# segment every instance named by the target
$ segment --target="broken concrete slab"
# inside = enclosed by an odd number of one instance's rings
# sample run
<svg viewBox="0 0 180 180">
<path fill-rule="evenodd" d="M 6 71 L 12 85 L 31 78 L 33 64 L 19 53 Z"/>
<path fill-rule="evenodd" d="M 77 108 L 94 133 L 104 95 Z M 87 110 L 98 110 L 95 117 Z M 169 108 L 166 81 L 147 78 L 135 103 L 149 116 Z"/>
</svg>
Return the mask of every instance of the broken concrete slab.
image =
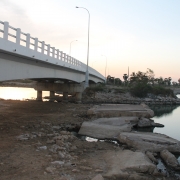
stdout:
<svg viewBox="0 0 180 180">
<path fill-rule="evenodd" d="M 161 157 L 167 165 L 173 168 L 177 168 L 179 166 L 180 169 L 180 166 L 175 156 L 167 150 L 164 150 L 160 152 L 160 155 Z"/>
<path fill-rule="evenodd" d="M 159 123 L 155 123 L 154 120 L 145 118 L 141 118 L 138 122 L 137 127 L 143 128 L 144 127 L 163 127 L 165 126 Z"/>
<path fill-rule="evenodd" d="M 129 122 L 132 126 L 137 124 L 139 122 L 139 118 L 137 117 L 131 116 L 133 117 L 129 116 L 122 116 L 124 117 L 119 117 L 103 118 L 99 118 L 95 120 L 92 121 L 93 123 L 102 124 L 117 126 L 121 126 L 125 124 L 129 124 Z"/>
<path fill-rule="evenodd" d="M 116 139 L 120 132 L 130 132 L 131 130 L 131 125 L 129 124 L 124 124 L 120 126 L 114 126 L 105 124 L 101 124 L 90 122 L 83 122 L 83 123 L 78 133 L 78 134 L 100 139 Z"/>
<path fill-rule="evenodd" d="M 143 104 L 141 105 L 123 104 L 103 104 L 101 105 L 97 105 L 92 108 L 88 110 L 87 115 L 91 116 L 100 117 L 113 117 L 128 116 L 145 117 L 150 118 L 154 116 L 154 112 L 147 106 Z"/>
<path fill-rule="evenodd" d="M 157 165 L 154 165 L 144 153 L 140 152 L 134 152 L 129 150 L 119 151 L 109 151 L 104 154 L 104 161 L 107 162 L 107 173 L 102 175 L 104 176 L 102 177 L 109 179 L 131 179 L 136 180 L 143 179 L 153 179 L 152 174 L 157 171 L 156 166 Z M 149 178 L 148 177 L 149 174 Z"/>
<path fill-rule="evenodd" d="M 165 149 L 166 149 L 171 152 L 176 153 L 180 153 L 180 141 L 177 140 L 165 135 L 156 133 L 144 132 L 121 132 L 119 136 L 118 137 L 119 142 L 126 144 L 129 146 L 134 148 L 146 152 L 144 151 L 156 152 L 160 152 Z"/>
</svg>

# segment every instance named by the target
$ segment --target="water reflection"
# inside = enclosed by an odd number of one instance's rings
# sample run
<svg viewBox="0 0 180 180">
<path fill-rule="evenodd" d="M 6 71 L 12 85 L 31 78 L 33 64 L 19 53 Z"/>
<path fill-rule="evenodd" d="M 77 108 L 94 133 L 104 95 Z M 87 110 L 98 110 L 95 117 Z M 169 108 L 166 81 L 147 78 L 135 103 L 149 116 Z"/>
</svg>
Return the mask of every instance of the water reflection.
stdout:
<svg viewBox="0 0 180 180">
<path fill-rule="evenodd" d="M 154 110 L 155 114 L 155 115 L 152 119 L 156 122 L 164 125 L 166 127 L 162 128 L 156 128 L 155 127 L 154 132 L 165 134 L 169 136 L 178 140 L 180 140 L 180 106 L 167 106 L 163 105 L 165 106 L 151 106 L 151 109 Z"/>
<path fill-rule="evenodd" d="M 154 111 L 156 117 L 167 116 L 171 115 L 174 110 L 180 106 L 177 105 L 152 105 L 148 106 Z"/>
<path fill-rule="evenodd" d="M 6 99 L 19 100 L 34 99 L 36 99 L 37 95 L 37 92 L 32 88 L 24 88 L 8 87 L 0 87 L 0 98 L 3 99 L 8 100 Z M 47 91 L 43 91 L 43 95 L 42 95 L 43 97 L 48 96 L 49 96 L 49 92 Z"/>
</svg>

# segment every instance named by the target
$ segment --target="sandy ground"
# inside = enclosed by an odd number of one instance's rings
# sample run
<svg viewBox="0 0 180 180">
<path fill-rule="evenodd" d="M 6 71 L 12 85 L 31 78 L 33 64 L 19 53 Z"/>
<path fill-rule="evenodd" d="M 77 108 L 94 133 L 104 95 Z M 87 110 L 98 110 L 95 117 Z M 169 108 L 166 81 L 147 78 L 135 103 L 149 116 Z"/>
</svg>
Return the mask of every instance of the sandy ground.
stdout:
<svg viewBox="0 0 180 180">
<path fill-rule="evenodd" d="M 103 150 L 112 150 L 117 148 L 121 148 L 107 142 L 88 142 L 78 138 L 67 131 L 67 128 L 72 129 L 80 126 L 83 121 L 88 121 L 86 114 L 87 110 L 93 105 L 84 104 L 62 103 L 27 101 L 8 101 L 0 100 L 0 180 L 28 180 L 32 179 L 55 180 L 85 180 L 91 179 L 99 173 L 106 171 L 101 163 L 95 163 L 91 164 L 91 158 L 97 153 L 99 153 Z M 58 144 L 60 148 L 56 147 Z"/>
</svg>

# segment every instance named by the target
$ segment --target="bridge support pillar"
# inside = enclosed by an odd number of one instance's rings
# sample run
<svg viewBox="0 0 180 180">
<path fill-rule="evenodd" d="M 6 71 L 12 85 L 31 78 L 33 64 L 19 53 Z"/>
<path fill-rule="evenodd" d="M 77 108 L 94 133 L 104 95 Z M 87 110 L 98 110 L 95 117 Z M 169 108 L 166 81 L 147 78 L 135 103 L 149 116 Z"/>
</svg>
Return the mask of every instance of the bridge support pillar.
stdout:
<svg viewBox="0 0 180 180">
<path fill-rule="evenodd" d="M 42 91 L 37 91 L 37 96 L 36 100 L 38 101 L 42 101 Z"/>
<path fill-rule="evenodd" d="M 63 92 L 63 100 L 68 100 L 68 92 Z"/>
<path fill-rule="evenodd" d="M 50 97 L 49 101 L 54 102 L 55 92 L 54 91 L 50 91 Z"/>
<path fill-rule="evenodd" d="M 82 97 L 82 93 L 80 92 L 76 92 L 75 98 L 77 102 L 81 102 Z"/>
</svg>

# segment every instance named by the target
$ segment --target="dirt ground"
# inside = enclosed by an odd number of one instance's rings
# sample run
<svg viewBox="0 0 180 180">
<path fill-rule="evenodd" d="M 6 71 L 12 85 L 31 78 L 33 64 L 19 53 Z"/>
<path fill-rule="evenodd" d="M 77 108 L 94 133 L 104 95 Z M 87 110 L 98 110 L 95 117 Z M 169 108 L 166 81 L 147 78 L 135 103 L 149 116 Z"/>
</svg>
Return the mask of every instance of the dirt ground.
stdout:
<svg viewBox="0 0 180 180">
<path fill-rule="evenodd" d="M 91 164 L 89 159 L 93 158 L 94 154 L 99 153 L 104 150 L 109 150 L 121 148 L 107 142 L 88 142 L 75 136 L 66 129 L 73 130 L 78 129 L 83 121 L 88 121 L 89 120 L 86 115 L 87 110 L 94 105 L 83 104 L 79 104 L 64 102 L 59 103 L 49 102 L 23 101 L 10 101 L 0 100 L 0 180 L 31 180 L 29 179 L 38 180 L 88 180 L 100 173 L 106 171 L 105 166 L 104 167 L 102 162 Z"/>
</svg>

